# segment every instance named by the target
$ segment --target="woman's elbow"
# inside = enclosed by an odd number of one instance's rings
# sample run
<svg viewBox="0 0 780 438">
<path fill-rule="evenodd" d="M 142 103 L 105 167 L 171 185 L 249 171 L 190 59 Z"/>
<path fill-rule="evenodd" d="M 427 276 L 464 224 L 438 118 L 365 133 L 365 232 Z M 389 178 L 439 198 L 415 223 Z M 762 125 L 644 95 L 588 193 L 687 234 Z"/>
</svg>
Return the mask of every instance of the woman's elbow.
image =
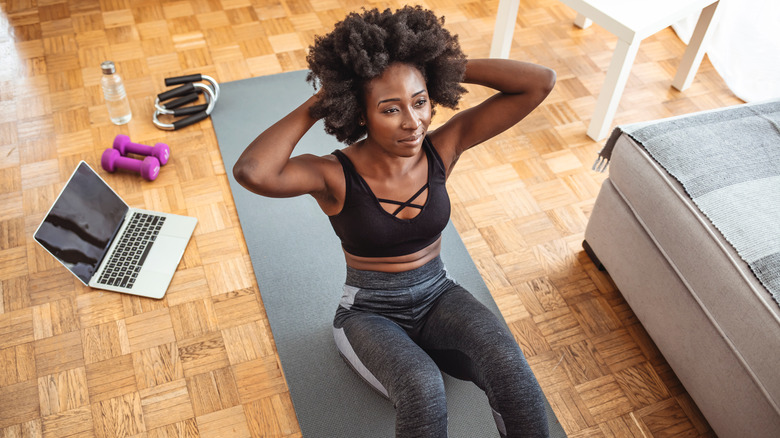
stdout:
<svg viewBox="0 0 780 438">
<path fill-rule="evenodd" d="M 262 186 L 262 182 L 257 180 L 257 175 L 256 162 L 249 160 L 240 158 L 233 167 L 233 175 L 236 181 L 242 186 L 254 192 Z"/>
<path fill-rule="evenodd" d="M 545 67 L 544 67 L 542 71 L 541 77 L 539 83 L 541 93 L 546 97 L 553 89 L 557 79 L 557 74 L 555 70 Z"/>
<path fill-rule="evenodd" d="M 528 92 L 527 96 L 535 107 L 542 103 L 552 91 L 556 82 L 556 78 L 557 76 L 555 71 L 546 67 L 541 67 L 541 65 L 533 85 Z"/>
</svg>

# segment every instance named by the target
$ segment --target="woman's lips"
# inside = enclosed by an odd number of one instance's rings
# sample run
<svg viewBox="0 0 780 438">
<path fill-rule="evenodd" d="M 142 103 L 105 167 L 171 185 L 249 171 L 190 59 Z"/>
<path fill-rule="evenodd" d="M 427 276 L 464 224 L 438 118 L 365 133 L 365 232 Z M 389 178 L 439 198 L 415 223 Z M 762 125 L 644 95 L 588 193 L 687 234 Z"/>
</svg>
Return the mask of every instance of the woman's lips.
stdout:
<svg viewBox="0 0 780 438">
<path fill-rule="evenodd" d="M 421 138 L 423 134 L 419 133 L 399 140 L 399 142 L 406 143 L 415 143 Z"/>
</svg>

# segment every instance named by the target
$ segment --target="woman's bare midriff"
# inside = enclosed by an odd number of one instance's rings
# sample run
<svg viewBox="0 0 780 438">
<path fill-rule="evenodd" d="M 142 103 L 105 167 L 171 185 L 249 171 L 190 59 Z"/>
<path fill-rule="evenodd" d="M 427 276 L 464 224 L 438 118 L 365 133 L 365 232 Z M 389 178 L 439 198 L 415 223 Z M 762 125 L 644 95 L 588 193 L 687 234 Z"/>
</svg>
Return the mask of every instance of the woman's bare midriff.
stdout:
<svg viewBox="0 0 780 438">
<path fill-rule="evenodd" d="M 376 271 L 394 273 L 412 270 L 422 266 L 434 259 L 440 254 L 441 248 L 441 235 L 435 242 L 420 250 L 414 253 L 406 255 L 394 257 L 365 257 L 353 255 L 344 251 L 347 265 L 355 269 L 367 271 Z"/>
</svg>

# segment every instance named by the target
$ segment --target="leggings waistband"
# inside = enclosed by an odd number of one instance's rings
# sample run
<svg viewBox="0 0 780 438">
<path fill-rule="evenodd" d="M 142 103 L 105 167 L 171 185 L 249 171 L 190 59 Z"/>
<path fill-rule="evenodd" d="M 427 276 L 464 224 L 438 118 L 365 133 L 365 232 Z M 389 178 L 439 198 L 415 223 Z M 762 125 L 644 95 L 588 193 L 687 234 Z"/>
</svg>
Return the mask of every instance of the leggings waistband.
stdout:
<svg viewBox="0 0 780 438">
<path fill-rule="evenodd" d="M 360 270 L 347 266 L 346 284 L 355 287 L 363 289 L 375 289 L 386 290 L 399 289 L 415 285 L 427 280 L 444 269 L 444 264 L 440 256 L 438 256 L 425 264 L 412 270 L 395 273 L 376 271 Z"/>
</svg>

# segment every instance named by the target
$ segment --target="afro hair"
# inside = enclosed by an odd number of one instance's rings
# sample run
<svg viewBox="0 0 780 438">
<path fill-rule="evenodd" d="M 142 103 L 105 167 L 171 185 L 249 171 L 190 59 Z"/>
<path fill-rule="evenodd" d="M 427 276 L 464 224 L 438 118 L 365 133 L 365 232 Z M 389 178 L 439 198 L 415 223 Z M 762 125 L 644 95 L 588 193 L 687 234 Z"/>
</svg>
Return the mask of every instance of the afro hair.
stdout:
<svg viewBox="0 0 780 438">
<path fill-rule="evenodd" d="M 416 67 L 425 79 L 432 104 L 455 109 L 465 89 L 460 84 L 465 70 L 466 58 L 460 47 L 457 37 L 443 27 L 444 18 L 437 18 L 433 12 L 419 7 L 406 6 L 394 12 L 375 9 L 349 14 L 327 35 L 317 37 L 307 56 L 307 60 L 310 71 L 306 79 L 316 88 L 318 84 L 322 89 L 321 96 L 310 111 L 315 119 L 324 119 L 326 132 L 336 137 L 338 141 L 348 144 L 356 142 L 366 134 L 366 127 L 360 125 L 359 121 L 364 111 L 364 85 L 382 74 L 388 66 L 394 63 L 405 63 Z"/>
</svg>

